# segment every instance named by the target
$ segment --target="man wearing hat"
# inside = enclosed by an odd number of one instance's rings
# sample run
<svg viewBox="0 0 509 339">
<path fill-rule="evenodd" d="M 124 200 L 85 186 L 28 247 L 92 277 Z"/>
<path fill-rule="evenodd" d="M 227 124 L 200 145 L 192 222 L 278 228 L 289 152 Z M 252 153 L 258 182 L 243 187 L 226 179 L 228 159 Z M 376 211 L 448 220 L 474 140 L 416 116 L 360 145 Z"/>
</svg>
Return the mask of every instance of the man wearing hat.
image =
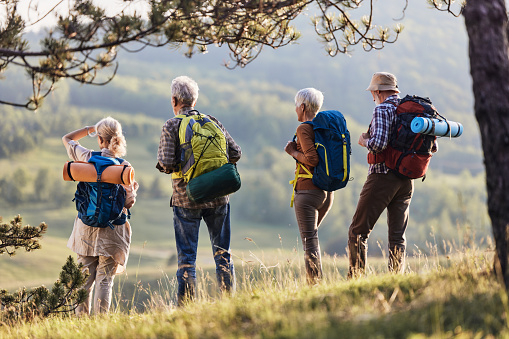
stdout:
<svg viewBox="0 0 509 339">
<path fill-rule="evenodd" d="M 370 85 L 366 90 L 371 92 L 376 105 L 368 132 L 361 135 L 358 142 L 360 146 L 367 147 L 369 168 L 367 179 L 362 189 L 355 213 L 349 228 L 348 250 L 349 254 L 349 278 L 364 273 L 366 264 L 367 250 L 367 242 L 369 235 L 382 212 L 387 209 L 389 244 L 389 270 L 396 272 L 403 272 L 406 242 L 405 237 L 405 231 L 408 223 L 409 209 L 413 191 L 413 180 L 399 177 L 387 168 L 384 161 L 384 152 L 388 144 L 396 123 L 396 110 L 400 99 L 398 95 L 399 91 L 396 78 L 393 74 L 385 72 L 378 72 L 373 75 Z"/>
</svg>

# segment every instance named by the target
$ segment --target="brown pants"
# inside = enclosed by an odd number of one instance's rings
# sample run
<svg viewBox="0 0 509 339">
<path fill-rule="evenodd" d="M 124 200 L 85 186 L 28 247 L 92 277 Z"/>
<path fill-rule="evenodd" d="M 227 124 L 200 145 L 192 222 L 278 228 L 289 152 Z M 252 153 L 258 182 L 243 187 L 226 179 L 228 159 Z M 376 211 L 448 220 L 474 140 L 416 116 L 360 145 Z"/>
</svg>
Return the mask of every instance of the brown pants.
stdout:
<svg viewBox="0 0 509 339">
<path fill-rule="evenodd" d="M 93 300 L 94 302 L 94 313 L 103 313 L 108 312 L 110 307 L 112 294 L 113 282 L 118 265 L 111 257 L 99 256 L 83 256 L 78 254 L 78 263 L 84 264 L 83 271 L 88 269 L 89 275 L 83 288 L 87 290 L 88 296 L 84 303 L 80 304 L 76 310 L 76 315 L 91 314 L 92 296 L 94 294 Z"/>
<path fill-rule="evenodd" d="M 305 254 L 305 264 L 307 276 L 307 280 L 309 284 L 315 284 L 321 279 L 322 273 L 320 249 L 318 235 L 318 229 L 323 219 L 331 208 L 333 200 L 333 193 L 320 190 L 300 190 L 295 192 L 295 198 L 294 203 L 296 216 Z"/>
<path fill-rule="evenodd" d="M 350 268 L 349 275 L 355 274 L 359 270 L 361 274 L 365 269 L 367 250 L 367 240 L 377 221 L 383 211 L 387 208 L 387 214 L 389 245 L 389 269 L 398 272 L 404 270 L 404 260 L 406 244 L 405 233 L 407 227 L 409 216 L 409 207 L 413 192 L 413 180 L 397 177 L 394 173 L 390 172 L 386 174 L 369 174 L 361 192 L 356 211 L 349 229 L 349 237 L 348 244 L 350 264 Z"/>
</svg>

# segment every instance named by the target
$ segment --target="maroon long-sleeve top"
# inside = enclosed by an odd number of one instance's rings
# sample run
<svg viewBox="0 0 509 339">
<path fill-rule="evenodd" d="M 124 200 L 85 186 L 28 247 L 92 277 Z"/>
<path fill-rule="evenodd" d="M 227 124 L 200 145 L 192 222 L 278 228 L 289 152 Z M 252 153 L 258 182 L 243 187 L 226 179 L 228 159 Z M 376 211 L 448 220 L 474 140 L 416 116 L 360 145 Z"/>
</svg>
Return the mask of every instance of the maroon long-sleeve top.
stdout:
<svg viewBox="0 0 509 339">
<path fill-rule="evenodd" d="M 316 150 L 314 133 L 312 125 L 308 124 L 300 124 L 296 131 L 297 138 L 296 139 L 297 149 L 298 153 L 296 157 L 297 161 L 302 164 L 308 169 L 310 173 L 313 173 L 314 167 L 318 165 L 319 159 L 318 154 Z M 308 178 L 298 178 L 295 190 L 320 190 L 312 183 L 312 179 Z M 301 168 L 299 174 L 307 174 L 304 169 Z"/>
</svg>

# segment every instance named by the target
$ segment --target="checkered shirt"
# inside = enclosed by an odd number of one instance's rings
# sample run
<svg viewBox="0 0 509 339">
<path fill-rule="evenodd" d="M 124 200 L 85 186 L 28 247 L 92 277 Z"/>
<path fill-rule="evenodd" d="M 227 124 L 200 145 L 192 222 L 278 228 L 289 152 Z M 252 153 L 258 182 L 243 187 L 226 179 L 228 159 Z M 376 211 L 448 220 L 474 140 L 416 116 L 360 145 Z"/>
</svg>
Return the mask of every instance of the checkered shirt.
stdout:
<svg viewBox="0 0 509 339">
<path fill-rule="evenodd" d="M 368 151 L 375 154 L 383 151 L 389 143 L 391 134 L 395 126 L 396 118 L 396 110 L 400 100 L 399 96 L 396 94 L 390 96 L 382 103 L 375 107 L 369 130 L 370 138 L 367 143 L 367 147 Z M 383 161 L 383 163 L 371 164 L 369 166 L 368 174 L 377 173 L 386 174 L 389 170 Z"/>
<path fill-rule="evenodd" d="M 174 117 L 167 120 L 162 129 L 158 151 L 158 163 L 156 167 L 162 172 L 169 174 L 180 170 L 180 153 L 181 151 L 179 139 L 179 127 L 181 120 Z M 229 196 L 220 197 L 210 202 L 198 204 L 190 201 L 186 193 L 186 183 L 183 178 L 172 179 L 173 194 L 171 198 L 171 206 L 177 206 L 192 209 L 197 209 L 212 208 L 227 204 L 229 201 Z M 235 142 L 228 132 L 218 120 L 212 116 L 205 115 L 218 125 L 225 134 L 227 144 L 229 160 L 231 163 L 235 163 L 241 158 L 241 148 Z M 180 110 L 177 115 L 186 114 L 194 108 L 186 107 Z M 198 114 L 195 112 L 188 113 L 192 115 Z"/>
</svg>

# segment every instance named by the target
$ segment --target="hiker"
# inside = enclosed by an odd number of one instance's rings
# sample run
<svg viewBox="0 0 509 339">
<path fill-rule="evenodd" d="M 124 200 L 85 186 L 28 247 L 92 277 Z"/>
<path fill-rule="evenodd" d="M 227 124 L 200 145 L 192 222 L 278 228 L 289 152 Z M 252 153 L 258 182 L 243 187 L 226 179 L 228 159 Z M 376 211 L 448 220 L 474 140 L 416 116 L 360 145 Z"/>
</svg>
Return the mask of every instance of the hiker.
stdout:
<svg viewBox="0 0 509 339">
<path fill-rule="evenodd" d="M 75 312 L 79 315 L 91 314 L 92 300 L 92 295 L 94 291 L 93 303 L 94 313 L 101 313 L 108 312 L 111 302 L 114 275 L 123 273 L 127 264 L 131 239 L 131 230 L 130 223 L 126 220 L 124 224 L 104 228 L 88 226 L 80 219 L 76 217 L 71 235 L 67 245 L 77 256 L 78 263 L 83 264 L 83 270 L 88 271 L 89 275 L 83 288 L 88 292 L 88 296 L 84 303 L 80 304 Z M 91 157 L 93 151 L 80 145 L 79 140 L 87 136 L 93 136 L 97 133 L 97 140 L 102 156 L 112 158 L 120 157 L 126 154 L 126 140 L 122 133 L 122 128 L 119 122 L 111 117 L 106 117 L 93 126 L 87 126 L 64 135 L 62 141 L 71 160 L 76 161 L 87 162 Z M 138 185 L 137 181 L 130 185 L 122 185 L 126 192 L 126 200 L 123 212 L 127 213 L 126 209 L 130 208 L 135 204 Z"/>
<path fill-rule="evenodd" d="M 162 129 L 157 157 L 158 161 L 156 167 L 162 172 L 172 175 L 172 183 L 173 191 L 170 201 L 170 205 L 173 209 L 173 220 L 178 259 L 177 279 L 178 283 L 177 302 L 179 306 L 195 298 L 196 276 L 196 270 L 195 266 L 200 222 L 202 218 L 208 227 L 216 269 L 216 275 L 220 290 L 224 292 L 233 292 L 235 288 L 235 276 L 233 262 L 230 253 L 230 211 L 229 196 L 223 196 L 208 202 L 197 203 L 190 200 L 186 193 L 187 181 L 182 170 L 184 161 L 180 160 L 187 155 L 189 151 L 183 152 L 179 136 L 179 129 L 183 116 L 194 116 L 199 118 L 199 112 L 194 109 L 198 98 L 198 84 L 192 79 L 186 76 L 180 76 L 172 80 L 171 87 L 171 106 L 175 116 L 166 121 Z M 229 163 L 235 163 L 241 158 L 241 150 L 227 131 L 217 119 L 209 115 L 204 115 L 206 119 L 219 127 L 218 131 L 223 134 L 226 142 L 226 149 L 220 152 L 227 154 Z M 216 150 L 215 146 L 206 147 L 206 152 Z M 188 124 L 186 131 L 192 130 Z"/>
<path fill-rule="evenodd" d="M 318 228 L 332 206 L 333 200 L 333 193 L 321 189 L 315 186 L 310 177 L 298 177 L 295 187 L 294 196 L 294 208 L 304 250 L 306 273 L 308 284 L 313 285 L 319 282 L 322 276 L 321 256 L 318 235 Z M 323 100 L 323 93 L 313 88 L 306 88 L 297 92 L 295 100 L 297 119 L 301 123 L 297 128 L 295 141 L 289 141 L 284 149 L 287 153 L 297 160 L 297 170 L 301 174 L 306 175 L 306 171 L 298 165 L 300 162 L 311 174 L 318 164 L 319 158 L 315 145 L 315 137 L 313 126 L 304 122 L 312 121 L 322 106 Z"/>
<path fill-rule="evenodd" d="M 404 272 L 406 243 L 405 234 L 409 217 L 409 207 L 412 197 L 414 184 L 412 179 L 404 177 L 389 169 L 385 164 L 384 153 L 388 145 L 396 124 L 396 110 L 400 101 L 396 77 L 392 73 L 378 72 L 373 75 L 369 86 L 366 90 L 371 92 L 375 105 L 371 122 L 368 132 L 360 135 L 358 142 L 360 146 L 367 148 L 369 169 L 367 179 L 362 188 L 356 210 L 349 228 L 348 248 L 349 258 L 349 277 L 355 277 L 365 272 L 368 246 L 367 242 L 369 235 L 382 212 L 387 209 L 389 260 L 388 265 L 390 272 Z M 436 143 L 433 150 L 436 151 Z"/>
</svg>

